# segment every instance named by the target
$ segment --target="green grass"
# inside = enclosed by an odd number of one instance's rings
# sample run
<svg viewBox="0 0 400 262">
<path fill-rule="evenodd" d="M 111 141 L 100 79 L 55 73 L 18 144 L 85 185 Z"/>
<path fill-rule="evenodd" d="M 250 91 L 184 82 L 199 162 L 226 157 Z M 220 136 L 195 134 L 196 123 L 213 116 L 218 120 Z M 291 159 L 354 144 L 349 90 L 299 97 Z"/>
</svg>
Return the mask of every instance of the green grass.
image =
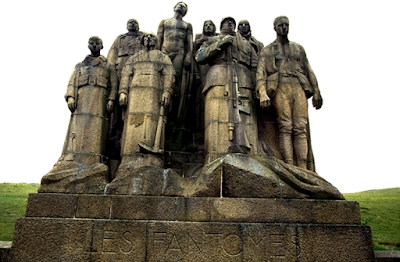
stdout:
<svg viewBox="0 0 400 262">
<path fill-rule="evenodd" d="M 344 195 L 347 200 L 358 201 L 360 204 L 362 224 L 370 226 L 372 230 L 374 245 L 375 250 L 396 250 L 400 251 L 400 188 L 390 188 L 392 189 L 373 190 L 356 193 L 348 193 Z M 25 213 L 28 195 L 30 193 L 36 193 L 40 184 L 31 184 L 21 183 L 17 184 L 7 183 L 0 183 L 0 241 L 12 241 L 15 221 L 17 218 L 24 217 Z"/>
<path fill-rule="evenodd" d="M 36 193 L 40 184 L 32 184 L 20 183 L 16 184 L 12 183 L 0 183 L 0 241 L 12 241 L 14 230 L 14 225 L 17 218 L 24 217 L 29 193 Z"/>
<path fill-rule="evenodd" d="M 374 245 L 374 250 L 395 250 L 400 251 L 400 188 L 390 188 L 392 189 L 372 190 L 356 193 L 351 193 L 343 194 L 347 200 L 357 201 L 360 205 L 362 224 L 367 225 L 371 227 Z"/>
</svg>

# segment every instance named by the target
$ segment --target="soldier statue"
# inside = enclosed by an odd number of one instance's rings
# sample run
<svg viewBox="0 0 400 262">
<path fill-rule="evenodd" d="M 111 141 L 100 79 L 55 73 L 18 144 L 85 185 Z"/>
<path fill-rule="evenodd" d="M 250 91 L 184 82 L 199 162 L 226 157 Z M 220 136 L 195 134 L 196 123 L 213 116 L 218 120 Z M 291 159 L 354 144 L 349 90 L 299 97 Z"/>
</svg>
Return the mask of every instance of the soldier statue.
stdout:
<svg viewBox="0 0 400 262">
<path fill-rule="evenodd" d="M 205 98 L 205 145 L 206 163 L 214 160 L 229 152 L 236 152 L 253 154 L 257 154 L 258 148 L 256 114 L 254 110 L 254 103 L 253 99 L 255 71 L 257 66 L 257 56 L 254 50 L 251 46 L 245 39 L 235 32 L 236 22 L 232 17 L 226 17 L 221 20 L 220 34 L 205 41 L 197 52 L 196 57 L 197 62 L 201 64 L 209 63 L 210 67 L 207 73 L 206 81 L 203 91 Z"/>
<path fill-rule="evenodd" d="M 264 46 L 262 42 L 259 41 L 253 36 L 252 35 L 249 21 L 247 20 L 242 20 L 239 22 L 238 29 L 239 33 L 250 43 L 255 50 L 258 55 L 259 53 Z"/>
<path fill-rule="evenodd" d="M 139 51 L 145 49 L 141 43 L 141 39 L 143 34 L 139 29 L 139 22 L 135 19 L 130 19 L 127 23 L 127 28 L 128 32 L 117 37 L 114 42 L 108 53 L 107 60 L 111 63 L 115 64 L 117 72 L 119 79 L 121 78 L 121 73 L 124 66 L 127 60 L 133 55 Z"/>
<path fill-rule="evenodd" d="M 105 164 L 105 151 L 107 135 L 108 121 L 108 114 L 113 108 L 118 90 L 117 77 L 115 66 L 107 61 L 105 57 L 100 55 L 100 51 L 103 47 L 103 42 L 99 37 L 95 36 L 89 39 L 89 48 L 91 52 L 83 61 L 77 64 L 70 78 L 65 98 L 67 102 L 71 115 L 69 126 L 63 149 L 62 155 L 52 169 L 42 180 L 41 192 L 52 191 L 51 184 L 58 183 L 63 185 L 58 186 L 57 192 L 69 192 L 72 190 L 69 186 L 76 188 L 79 183 L 79 179 L 82 179 L 82 183 L 98 175 L 102 176 L 100 184 L 108 182 L 108 168 Z"/>
<path fill-rule="evenodd" d="M 197 80 L 194 82 L 193 99 L 194 103 L 192 103 L 193 111 L 191 111 L 195 117 L 191 120 L 193 121 L 192 125 L 194 132 L 194 139 L 193 143 L 197 150 L 204 150 L 204 96 L 202 93 L 202 91 L 206 81 L 206 76 L 207 72 L 210 67 L 208 64 L 199 64 L 194 60 L 194 78 Z M 194 50 L 193 48 L 194 55 L 201 46 L 208 38 L 216 36 L 216 27 L 214 23 L 210 20 L 206 20 L 203 25 L 203 33 L 196 34 L 194 44 Z"/>
<path fill-rule="evenodd" d="M 126 117 L 124 124 L 121 147 L 121 154 L 122 158 L 120 167 L 125 168 L 130 165 L 138 168 L 138 165 L 155 166 L 163 167 L 162 159 L 162 155 L 164 147 L 164 136 L 165 110 L 169 105 L 173 91 L 172 87 L 174 83 L 174 68 L 168 56 L 156 49 L 157 43 L 157 37 L 152 33 L 145 33 L 142 39 L 142 43 L 145 48 L 127 60 L 123 70 L 119 90 L 119 104 L 126 108 Z M 118 171 L 116 175 L 118 178 Z"/>
<path fill-rule="evenodd" d="M 261 106 L 267 108 L 271 106 L 271 100 L 274 107 L 279 133 L 279 146 L 284 161 L 290 164 L 294 164 L 294 156 L 296 156 L 298 167 L 305 168 L 309 167 L 309 150 L 310 146 L 308 136 L 308 106 L 307 99 L 313 96 L 313 106 L 317 109 L 321 108 L 323 102 L 315 75 L 307 59 L 304 48 L 300 45 L 294 42 L 288 40 L 289 24 L 288 18 L 284 16 L 279 16 L 274 21 L 274 27 L 277 37 L 275 41 L 262 49 L 257 70 L 257 93 L 259 97 Z"/>
<path fill-rule="evenodd" d="M 133 55 L 139 51 L 145 49 L 141 42 L 143 34 L 139 29 L 139 22 L 135 19 L 130 19 L 127 23 L 127 33 L 119 35 L 115 40 L 108 53 L 107 59 L 110 63 L 115 64 L 118 76 L 118 80 L 120 80 L 122 70 L 127 60 Z M 123 128 L 123 119 L 125 115 L 122 108 L 117 104 L 116 104 L 110 118 L 109 138 L 107 145 L 107 155 L 109 159 L 111 177 L 113 178 L 120 163 L 121 158 L 120 154 L 121 148 L 120 142 Z"/>
</svg>

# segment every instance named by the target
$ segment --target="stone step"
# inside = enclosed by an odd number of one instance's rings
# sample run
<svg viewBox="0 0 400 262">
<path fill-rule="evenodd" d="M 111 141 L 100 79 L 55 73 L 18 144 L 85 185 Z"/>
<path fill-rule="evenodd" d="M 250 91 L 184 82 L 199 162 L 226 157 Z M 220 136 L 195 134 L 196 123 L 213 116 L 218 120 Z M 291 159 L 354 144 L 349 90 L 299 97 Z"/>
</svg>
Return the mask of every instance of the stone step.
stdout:
<svg viewBox="0 0 400 262">
<path fill-rule="evenodd" d="M 41 193 L 39 194 L 30 194 L 27 207 L 26 217 L 71 218 L 106 219 L 115 220 L 151 220 L 174 221 L 205 222 L 255 222 L 276 223 L 333 224 L 360 225 L 361 221 L 358 202 L 338 200 L 312 200 L 248 198 L 230 198 L 194 197 L 190 198 L 174 197 L 140 196 L 107 195 L 71 194 L 59 194 Z"/>
</svg>

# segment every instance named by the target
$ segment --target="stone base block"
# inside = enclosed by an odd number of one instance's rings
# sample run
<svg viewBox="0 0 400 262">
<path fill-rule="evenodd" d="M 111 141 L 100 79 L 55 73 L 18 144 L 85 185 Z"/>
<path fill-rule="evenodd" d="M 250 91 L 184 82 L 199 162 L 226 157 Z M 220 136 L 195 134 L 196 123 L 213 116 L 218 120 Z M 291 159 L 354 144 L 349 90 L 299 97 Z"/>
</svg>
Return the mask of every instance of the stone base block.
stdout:
<svg viewBox="0 0 400 262">
<path fill-rule="evenodd" d="M 164 262 L 169 261 L 344 261 L 361 262 L 374 261 L 370 228 L 361 226 L 293 224 L 249 223 L 180 222 L 164 221 L 138 221 L 46 218 L 25 218 L 17 221 L 14 241 L 11 251 L 11 261 L 39 261 L 43 262 L 64 261 L 156 261 Z"/>
<path fill-rule="evenodd" d="M 107 195 L 33 194 L 29 196 L 26 218 L 17 220 L 10 256 L 11 261 L 39 261 L 43 262 L 52 261 L 190 261 L 346 261 L 374 261 L 374 256 L 370 227 L 360 226 L 359 208 L 356 202 L 340 201 L 265 199 L 212 198 L 151 197 Z"/>
</svg>

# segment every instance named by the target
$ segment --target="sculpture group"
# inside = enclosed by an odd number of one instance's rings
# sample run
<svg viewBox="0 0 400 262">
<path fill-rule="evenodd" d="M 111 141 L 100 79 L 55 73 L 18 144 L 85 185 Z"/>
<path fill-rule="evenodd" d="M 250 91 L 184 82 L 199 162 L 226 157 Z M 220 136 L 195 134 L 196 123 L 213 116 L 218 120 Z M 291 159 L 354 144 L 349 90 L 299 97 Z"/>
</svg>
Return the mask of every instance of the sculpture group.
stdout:
<svg viewBox="0 0 400 262">
<path fill-rule="evenodd" d="M 193 41 L 193 26 L 182 19 L 189 9 L 183 1 L 174 6 L 174 17 L 161 21 L 156 34 L 139 31 L 139 22 L 131 18 L 127 23 L 128 32 L 116 38 L 106 58 L 100 55 L 103 40 L 93 36 L 89 40 L 90 55 L 76 65 L 69 82 L 65 99 L 72 114 L 62 155 L 51 171 L 43 177 L 40 192 L 105 193 L 120 192 L 116 189 L 127 177 L 131 181 L 143 181 L 142 176 L 160 174 L 171 176 L 170 180 L 184 188 L 195 179 L 202 179 L 216 171 L 211 166 L 228 155 L 242 156 L 253 161 L 263 159 L 253 165 L 274 169 L 271 160 L 279 166 L 274 172 L 285 174 L 283 180 L 295 188 L 304 183 L 315 185 L 330 184 L 316 174 L 309 133 L 307 99 L 312 97 L 314 107 L 318 110 L 323 104 L 316 78 L 308 62 L 304 48 L 300 45 L 288 40 L 289 22 L 288 17 L 278 17 L 272 22 L 278 38 L 266 47 L 252 35 L 249 21 L 241 20 L 238 25 L 233 17 L 223 17 L 217 34 L 216 25 L 210 20 L 204 22 L 202 33 L 196 34 Z M 167 157 L 174 159 L 187 167 L 181 169 L 165 162 Z M 285 172 L 295 176 L 307 177 L 307 181 L 293 182 Z M 193 161 L 192 154 L 200 155 L 201 161 Z M 338 193 L 330 194 L 333 199 L 343 197 Z M 146 190 L 138 186 L 139 194 L 146 194 Z M 192 178 L 191 182 L 181 182 L 186 178 Z M 240 170 L 242 164 L 232 164 Z"/>
</svg>

